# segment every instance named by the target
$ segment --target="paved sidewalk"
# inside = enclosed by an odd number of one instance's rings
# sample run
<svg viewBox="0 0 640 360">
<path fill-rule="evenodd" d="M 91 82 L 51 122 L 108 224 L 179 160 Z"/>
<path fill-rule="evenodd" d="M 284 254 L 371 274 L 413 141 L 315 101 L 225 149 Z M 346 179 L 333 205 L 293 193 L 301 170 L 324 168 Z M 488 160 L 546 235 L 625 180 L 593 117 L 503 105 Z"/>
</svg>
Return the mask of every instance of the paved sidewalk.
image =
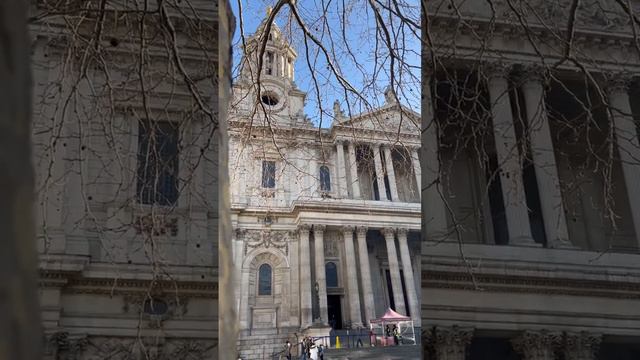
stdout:
<svg viewBox="0 0 640 360">
<path fill-rule="evenodd" d="M 394 360 L 419 360 L 421 355 L 420 352 L 421 348 L 417 345 L 401 345 L 403 346 L 380 347 L 369 347 L 345 349 L 326 349 L 324 358 L 328 360 L 344 360 L 367 359 Z"/>
</svg>

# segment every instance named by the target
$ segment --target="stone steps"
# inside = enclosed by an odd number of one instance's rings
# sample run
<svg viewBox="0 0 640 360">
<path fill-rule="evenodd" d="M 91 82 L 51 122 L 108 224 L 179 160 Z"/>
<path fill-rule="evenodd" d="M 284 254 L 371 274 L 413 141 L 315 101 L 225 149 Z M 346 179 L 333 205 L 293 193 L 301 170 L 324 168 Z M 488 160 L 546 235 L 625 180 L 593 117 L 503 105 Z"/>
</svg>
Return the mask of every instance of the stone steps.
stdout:
<svg viewBox="0 0 640 360">
<path fill-rule="evenodd" d="M 272 334 L 266 335 L 253 335 L 249 337 L 241 337 L 238 341 L 239 357 L 244 360 L 271 360 L 274 353 L 283 350 L 287 339 L 293 342 L 288 334 Z"/>
</svg>

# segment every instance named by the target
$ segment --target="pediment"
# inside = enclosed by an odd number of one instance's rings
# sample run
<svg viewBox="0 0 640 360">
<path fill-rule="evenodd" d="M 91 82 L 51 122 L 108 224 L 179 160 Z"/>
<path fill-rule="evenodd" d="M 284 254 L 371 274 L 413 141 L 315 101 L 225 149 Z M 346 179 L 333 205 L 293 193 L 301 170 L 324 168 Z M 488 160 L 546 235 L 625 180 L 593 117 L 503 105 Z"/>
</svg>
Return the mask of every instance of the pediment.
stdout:
<svg viewBox="0 0 640 360">
<path fill-rule="evenodd" d="M 365 113 L 357 115 L 339 122 L 335 125 L 347 128 L 352 128 L 358 130 L 371 130 L 397 133 L 399 129 L 403 133 L 419 135 L 420 131 L 420 116 L 415 112 L 403 106 L 397 104 L 395 105 L 387 106 Z"/>
</svg>

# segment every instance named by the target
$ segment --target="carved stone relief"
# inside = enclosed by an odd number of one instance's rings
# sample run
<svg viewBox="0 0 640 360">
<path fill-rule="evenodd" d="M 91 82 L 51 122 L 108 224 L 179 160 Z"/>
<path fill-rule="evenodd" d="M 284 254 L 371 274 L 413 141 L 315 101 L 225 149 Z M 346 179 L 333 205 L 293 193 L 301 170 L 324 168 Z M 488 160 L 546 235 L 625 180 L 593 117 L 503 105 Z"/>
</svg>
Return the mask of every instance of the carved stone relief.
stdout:
<svg viewBox="0 0 640 360">
<path fill-rule="evenodd" d="M 90 360 L 106 359 L 117 360 L 174 360 L 178 359 L 193 360 L 202 360 L 215 358 L 217 354 L 217 342 L 212 340 L 173 339 L 169 340 L 164 340 L 164 338 L 125 338 L 89 337 L 86 342 L 85 347 L 78 355 L 77 359 Z"/>
<path fill-rule="evenodd" d="M 327 232 L 326 234 L 325 232 L 324 247 L 325 257 L 338 257 L 339 255 L 337 234 L 332 232 Z"/>
<path fill-rule="evenodd" d="M 289 250 L 289 240 L 295 238 L 295 232 L 289 231 L 279 231 L 263 230 L 261 231 L 240 229 L 242 230 L 237 230 L 236 235 L 238 239 L 244 241 L 244 254 L 246 255 L 251 249 L 260 248 L 276 248 L 282 251 L 288 256 Z"/>
</svg>

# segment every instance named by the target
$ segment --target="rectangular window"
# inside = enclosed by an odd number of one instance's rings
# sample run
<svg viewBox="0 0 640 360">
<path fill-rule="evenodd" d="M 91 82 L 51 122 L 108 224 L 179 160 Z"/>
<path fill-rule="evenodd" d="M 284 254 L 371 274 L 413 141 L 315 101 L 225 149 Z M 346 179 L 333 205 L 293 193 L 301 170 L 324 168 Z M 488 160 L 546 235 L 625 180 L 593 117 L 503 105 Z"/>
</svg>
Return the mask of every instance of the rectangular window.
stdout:
<svg viewBox="0 0 640 360">
<path fill-rule="evenodd" d="M 262 188 L 275 188 L 275 174 L 276 170 L 275 161 L 262 161 Z"/>
<path fill-rule="evenodd" d="M 178 198 L 178 140 L 179 134 L 177 124 L 165 121 L 139 121 L 138 140 L 137 193 L 138 202 L 145 204 L 171 205 L 175 204 Z"/>
</svg>

